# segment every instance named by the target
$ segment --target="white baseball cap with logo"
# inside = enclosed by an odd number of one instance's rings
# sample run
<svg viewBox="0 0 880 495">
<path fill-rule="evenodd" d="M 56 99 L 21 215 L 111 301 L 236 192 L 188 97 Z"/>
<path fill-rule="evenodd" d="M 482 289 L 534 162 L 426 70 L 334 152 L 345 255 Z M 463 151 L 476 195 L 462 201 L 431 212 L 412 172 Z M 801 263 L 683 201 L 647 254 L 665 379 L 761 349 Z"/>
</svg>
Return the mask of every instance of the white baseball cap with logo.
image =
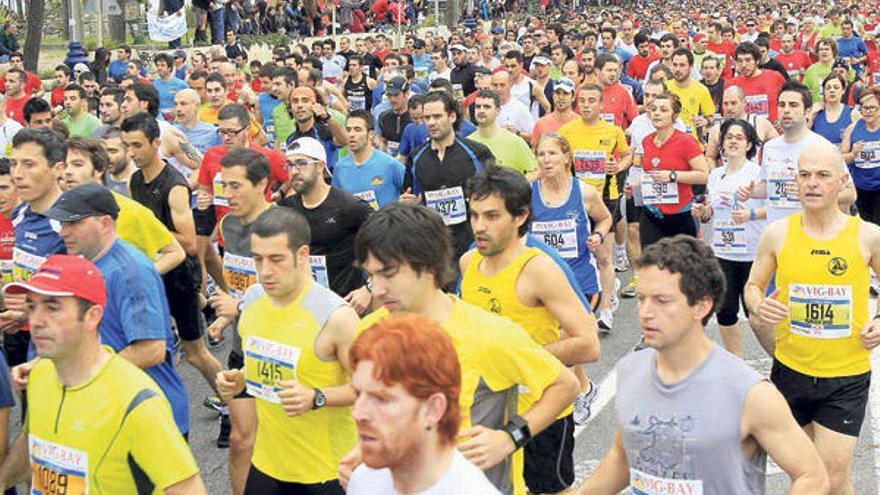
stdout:
<svg viewBox="0 0 880 495">
<path fill-rule="evenodd" d="M 326 163 L 327 160 L 326 151 L 320 141 L 310 137 L 301 137 L 293 142 L 288 148 L 285 156 L 289 158 L 295 155 L 303 155 L 313 159 L 321 161 Z"/>
</svg>

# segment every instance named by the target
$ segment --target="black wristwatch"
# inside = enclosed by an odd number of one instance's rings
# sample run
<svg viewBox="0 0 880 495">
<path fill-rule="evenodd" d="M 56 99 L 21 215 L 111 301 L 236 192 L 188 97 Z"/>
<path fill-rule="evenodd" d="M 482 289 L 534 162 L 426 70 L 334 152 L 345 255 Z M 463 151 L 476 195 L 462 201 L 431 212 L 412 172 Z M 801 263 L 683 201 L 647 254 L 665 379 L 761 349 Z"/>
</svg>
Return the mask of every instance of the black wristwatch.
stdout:
<svg viewBox="0 0 880 495">
<path fill-rule="evenodd" d="M 323 392 L 319 389 L 315 388 L 314 390 L 313 409 L 318 409 L 326 405 L 326 397 Z"/>
<path fill-rule="evenodd" d="M 503 428 L 506 433 L 511 437 L 516 449 L 520 449 L 531 440 L 531 432 L 528 424 L 526 420 L 520 416 L 513 416 Z"/>
<path fill-rule="evenodd" d="M 669 177 L 670 182 L 677 182 L 678 175 L 676 171 L 671 171 Z"/>
</svg>

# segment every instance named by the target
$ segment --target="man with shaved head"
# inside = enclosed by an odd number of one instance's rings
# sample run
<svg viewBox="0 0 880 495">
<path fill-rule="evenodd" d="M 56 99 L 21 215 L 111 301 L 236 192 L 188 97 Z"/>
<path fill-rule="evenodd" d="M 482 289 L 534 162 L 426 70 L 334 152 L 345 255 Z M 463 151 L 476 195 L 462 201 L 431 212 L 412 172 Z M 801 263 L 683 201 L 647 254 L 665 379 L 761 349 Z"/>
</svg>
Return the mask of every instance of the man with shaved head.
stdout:
<svg viewBox="0 0 880 495">
<path fill-rule="evenodd" d="M 174 112 L 177 122 L 176 126 L 188 139 L 191 144 L 203 155 L 209 148 L 222 144 L 216 126 L 202 121 L 198 117 L 200 101 L 200 95 L 196 90 L 187 88 L 180 91 L 174 96 Z"/>
<path fill-rule="evenodd" d="M 735 119 L 745 120 L 756 129 L 759 139 L 763 143 L 777 136 L 778 132 L 766 118 L 755 114 L 747 114 L 745 110 L 745 92 L 738 86 L 731 86 L 724 90 L 722 102 L 722 114 L 724 120 Z M 706 150 L 707 159 L 710 166 L 715 167 L 721 164 L 719 135 L 722 121 L 716 121 L 710 130 Z"/>
<path fill-rule="evenodd" d="M 528 142 L 531 138 L 531 134 L 534 127 L 534 120 L 527 106 L 517 99 L 511 97 L 512 82 L 510 75 L 507 71 L 502 70 L 492 75 L 492 89 L 500 96 L 501 105 L 496 122 L 499 126 L 508 130 L 522 137 Z"/>
<path fill-rule="evenodd" d="M 840 211 L 837 202 L 847 183 L 839 149 L 828 142 L 817 142 L 804 148 L 797 162 L 796 185 L 803 210 L 771 223 L 762 235 L 745 291 L 746 303 L 751 312 L 768 324 L 762 340 L 775 340 L 771 380 L 786 399 L 796 419 L 813 440 L 828 472 L 832 494 L 855 494 L 849 478 L 853 456 L 868 400 L 871 372 L 870 353 L 880 342 L 880 315 L 869 314 L 868 302 L 871 271 L 880 272 L 880 227 Z"/>
</svg>

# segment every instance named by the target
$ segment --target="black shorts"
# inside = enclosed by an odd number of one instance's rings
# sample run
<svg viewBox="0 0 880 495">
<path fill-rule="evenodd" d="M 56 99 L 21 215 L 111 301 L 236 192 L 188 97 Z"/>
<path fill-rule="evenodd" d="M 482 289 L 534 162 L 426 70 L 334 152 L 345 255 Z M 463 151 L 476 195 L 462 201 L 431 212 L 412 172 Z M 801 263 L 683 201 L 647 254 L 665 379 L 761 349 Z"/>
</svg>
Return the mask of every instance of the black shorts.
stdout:
<svg viewBox="0 0 880 495">
<path fill-rule="evenodd" d="M 214 206 L 212 205 L 204 211 L 193 207 L 192 212 L 197 236 L 211 237 L 217 224 L 217 220 Z"/>
<path fill-rule="evenodd" d="M 869 395 L 871 372 L 859 375 L 831 378 L 816 378 L 797 372 L 774 359 L 771 374 L 771 380 L 785 398 L 789 405 L 795 418 L 800 425 L 804 426 L 814 421 L 824 427 L 845 435 L 858 436 L 864 419 Z"/>
<path fill-rule="evenodd" d="M 524 477 L 529 492 L 533 494 L 542 494 L 555 493 L 565 490 L 573 484 L 575 479 L 573 455 L 575 439 L 573 414 L 555 421 L 543 431 L 533 438 L 524 448 Z"/>
<path fill-rule="evenodd" d="M 346 495 L 338 480 L 332 480 L 324 483 L 304 484 L 293 482 L 286 482 L 275 479 L 260 471 L 251 464 L 244 491 L 244 495 Z"/>
<path fill-rule="evenodd" d="M 747 319 L 749 312 L 744 300 L 744 288 L 749 276 L 752 264 L 752 261 L 733 261 L 720 258 L 717 258 L 725 279 L 725 289 L 722 304 L 717 313 L 717 320 L 719 325 L 726 326 L 731 326 L 736 324 L 738 320 L 738 313 L 741 306 Z"/>
<path fill-rule="evenodd" d="M 640 236 L 640 243 L 642 250 L 666 237 L 672 237 L 679 234 L 684 234 L 693 237 L 697 237 L 697 228 L 694 217 L 689 211 L 681 213 L 664 215 L 663 218 L 659 218 L 645 210 L 641 216 L 639 224 Z"/>
<path fill-rule="evenodd" d="M 621 204 L 620 198 L 613 200 L 608 199 L 603 197 L 603 201 L 606 207 L 610 211 L 612 218 L 612 225 L 611 232 L 613 235 L 614 229 L 618 222 L 622 219 Z"/>
<path fill-rule="evenodd" d="M 184 341 L 193 341 L 202 337 L 203 331 L 200 319 L 201 315 L 199 308 L 199 296 L 201 272 L 198 261 L 195 257 L 189 256 L 180 265 L 164 275 L 163 279 L 170 312 L 175 321 L 180 338 Z"/>
<path fill-rule="evenodd" d="M 631 198 L 627 198 L 626 201 L 625 215 L 627 223 L 639 223 L 644 207 L 642 206 L 636 206 L 634 200 Z"/>
</svg>

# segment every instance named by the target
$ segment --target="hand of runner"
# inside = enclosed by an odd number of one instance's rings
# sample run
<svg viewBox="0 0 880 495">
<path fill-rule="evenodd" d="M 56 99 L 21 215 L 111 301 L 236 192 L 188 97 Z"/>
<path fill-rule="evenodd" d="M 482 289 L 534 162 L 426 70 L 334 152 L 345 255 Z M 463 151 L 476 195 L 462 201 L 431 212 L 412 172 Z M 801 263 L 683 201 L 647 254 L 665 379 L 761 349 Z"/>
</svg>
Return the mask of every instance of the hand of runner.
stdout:
<svg viewBox="0 0 880 495">
<path fill-rule="evenodd" d="M 362 456 L 360 446 L 356 445 L 354 449 L 353 449 L 341 459 L 338 471 L 338 479 L 343 489 L 346 489 L 351 476 L 353 472 L 362 462 Z"/>
<path fill-rule="evenodd" d="M 231 324 L 231 320 L 221 316 L 217 316 L 216 318 L 207 329 L 209 337 L 215 341 L 222 341 L 224 338 L 223 332 L 226 327 Z"/>
<path fill-rule="evenodd" d="M 653 177 L 654 181 L 658 183 L 666 183 L 670 182 L 670 178 L 671 172 L 663 170 L 654 170 L 652 171 L 647 171 L 645 172 Z"/>
<path fill-rule="evenodd" d="M 281 380 L 276 382 L 278 386 L 282 388 L 277 395 L 281 400 L 281 404 L 285 412 L 289 416 L 294 417 L 312 410 L 315 396 L 315 389 L 304 386 L 300 381 L 293 381 Z"/>
<path fill-rule="evenodd" d="M 859 335 L 862 345 L 866 349 L 873 349 L 879 345 L 880 345 L 880 320 L 872 317 L 864 326 Z"/>
<path fill-rule="evenodd" d="M 351 292 L 345 296 L 345 300 L 353 307 L 358 314 L 363 314 L 369 307 L 372 299 L 372 295 L 365 285 L 364 286 Z"/>
<path fill-rule="evenodd" d="M 203 211 L 207 210 L 211 205 L 213 201 L 213 195 L 204 191 L 199 190 L 197 194 L 197 209 Z"/>
<path fill-rule="evenodd" d="M 208 302 L 214 310 L 217 317 L 223 317 L 229 320 L 233 320 L 239 313 L 238 306 L 239 304 L 237 300 L 227 293 L 219 290 L 208 298 Z"/>
<path fill-rule="evenodd" d="M 746 201 L 752 197 L 754 191 L 755 185 L 754 181 L 750 181 L 748 185 L 738 188 L 737 193 L 737 199 L 741 202 Z"/>
<path fill-rule="evenodd" d="M 625 184 L 624 189 L 624 194 L 627 199 L 632 199 L 633 197 L 633 186 L 630 184 Z"/>
<path fill-rule="evenodd" d="M 789 311 L 786 305 L 783 304 L 776 299 L 781 289 L 777 288 L 771 294 L 762 300 L 758 307 L 757 316 L 767 322 L 773 324 L 777 324 L 782 322 L 789 317 Z"/>
<path fill-rule="evenodd" d="M 851 151 L 853 155 L 854 158 L 858 156 L 861 152 L 863 148 L 863 143 L 861 142 L 854 142 L 852 146 Z"/>
<path fill-rule="evenodd" d="M 601 247 L 602 243 L 602 237 L 597 233 L 592 233 L 587 239 L 587 246 L 590 251 L 594 253 Z"/>
<path fill-rule="evenodd" d="M 39 357 L 35 359 L 15 366 L 10 370 L 13 390 L 17 392 L 20 392 L 26 389 L 29 377 L 29 374 L 34 366 L 39 361 Z"/>
<path fill-rule="evenodd" d="M 216 386 L 218 394 L 223 400 L 228 402 L 244 390 L 245 386 L 244 374 L 242 370 L 221 370 L 216 377 Z"/>
<path fill-rule="evenodd" d="M 419 196 L 413 195 L 411 188 L 407 188 L 399 197 L 399 201 L 406 202 L 420 202 Z"/>
<path fill-rule="evenodd" d="M 731 217 L 735 224 L 739 225 L 750 221 L 751 213 L 749 209 L 741 208 L 743 209 L 737 209 L 732 211 Z"/>
<path fill-rule="evenodd" d="M 474 426 L 459 433 L 459 437 L 470 437 L 469 439 L 459 444 L 458 449 L 468 460 L 481 470 L 485 470 L 493 467 L 515 451 L 515 446 L 509 434 L 502 430 L 491 429 L 481 426 Z"/>
<path fill-rule="evenodd" d="M 615 175 L 619 172 L 618 161 L 615 156 L 609 156 L 605 163 L 605 172 L 611 175 Z"/>
</svg>

